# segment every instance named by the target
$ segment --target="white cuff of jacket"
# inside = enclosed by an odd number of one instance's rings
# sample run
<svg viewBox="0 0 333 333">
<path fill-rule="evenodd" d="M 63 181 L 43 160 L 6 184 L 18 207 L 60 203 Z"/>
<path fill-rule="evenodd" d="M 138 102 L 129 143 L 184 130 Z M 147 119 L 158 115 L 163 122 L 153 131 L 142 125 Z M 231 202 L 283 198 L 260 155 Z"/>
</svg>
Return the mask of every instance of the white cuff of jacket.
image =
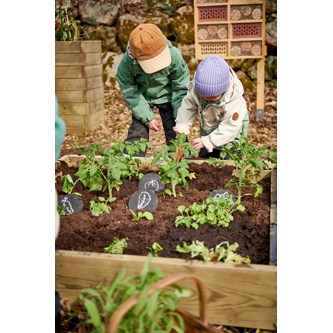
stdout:
<svg viewBox="0 0 333 333">
<path fill-rule="evenodd" d="M 190 134 L 190 129 L 189 125 L 183 124 L 177 124 L 173 129 L 174 131 L 180 133 L 184 133 L 186 135 Z"/>
<path fill-rule="evenodd" d="M 208 152 L 212 152 L 214 147 L 210 139 L 209 140 L 209 136 L 202 136 L 201 138 L 202 142 L 207 150 Z"/>
</svg>

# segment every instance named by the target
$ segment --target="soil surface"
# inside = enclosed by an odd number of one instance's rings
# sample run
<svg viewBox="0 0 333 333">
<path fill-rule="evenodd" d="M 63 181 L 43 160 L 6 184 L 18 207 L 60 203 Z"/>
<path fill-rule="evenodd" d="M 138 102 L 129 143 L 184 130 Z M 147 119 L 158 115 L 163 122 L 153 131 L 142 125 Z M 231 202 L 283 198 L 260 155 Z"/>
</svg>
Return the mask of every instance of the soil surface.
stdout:
<svg viewBox="0 0 333 333">
<path fill-rule="evenodd" d="M 244 212 L 234 212 L 234 219 L 227 228 L 210 225 L 201 225 L 197 230 L 183 226 L 175 227 L 174 222 L 178 214 L 177 207 L 181 205 L 190 206 L 193 202 L 202 203 L 208 196 L 211 191 L 223 188 L 232 175 L 233 169 L 232 165 L 219 168 L 203 163 L 190 163 L 190 171 L 195 173 L 196 179 L 189 180 L 189 190 L 180 185 L 176 187 L 177 193 L 181 192 L 183 196 L 174 197 L 165 195 L 161 192 L 156 192 L 158 199 L 158 208 L 153 212 L 154 218 L 151 222 L 145 219 L 134 222 L 128 206 L 129 198 L 138 188 L 138 178 L 124 179 L 119 191 L 113 191 L 116 201 L 110 204 L 113 210 L 98 217 L 92 215 L 89 209 L 90 200 L 98 201 L 98 196 L 107 197 L 107 193 L 99 192 L 89 192 L 79 181 L 74 192 L 82 193 L 83 211 L 61 217 L 59 235 L 56 241 L 56 249 L 99 252 L 104 252 L 104 248 L 110 245 L 116 237 L 121 238 L 128 237 L 128 245 L 123 254 L 147 256 L 148 248 L 156 241 L 164 248 L 158 253 L 159 257 L 181 258 L 185 259 L 190 258 L 190 254 L 181 254 L 175 251 L 177 245 L 183 245 L 183 241 L 189 245 L 194 240 L 199 240 L 211 249 L 223 241 L 228 241 L 230 245 L 236 242 L 240 245 L 236 252 L 250 258 L 253 264 L 269 264 L 270 204 L 270 177 L 266 177 L 260 181 L 264 191 L 259 197 L 255 198 L 251 195 L 243 197 L 242 203 L 246 208 Z M 76 168 L 67 166 L 65 162 L 57 162 L 56 173 L 69 174 L 75 179 Z M 56 177 L 56 188 L 59 196 L 64 194 L 61 190 L 62 183 L 60 177 Z M 236 195 L 235 188 L 228 188 L 229 191 Z M 146 169 L 143 173 L 158 172 Z M 251 189 L 247 193 L 255 193 Z M 168 183 L 165 188 L 171 188 Z"/>
</svg>

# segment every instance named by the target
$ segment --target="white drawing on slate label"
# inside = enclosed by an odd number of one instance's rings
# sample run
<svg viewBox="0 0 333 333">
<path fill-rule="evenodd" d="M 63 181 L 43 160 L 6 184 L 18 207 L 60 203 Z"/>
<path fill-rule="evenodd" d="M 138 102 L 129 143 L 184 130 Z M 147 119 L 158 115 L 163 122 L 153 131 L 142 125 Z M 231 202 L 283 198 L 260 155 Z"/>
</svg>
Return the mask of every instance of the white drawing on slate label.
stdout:
<svg viewBox="0 0 333 333">
<path fill-rule="evenodd" d="M 149 193 L 144 191 L 139 194 L 138 201 L 137 209 L 142 209 L 146 207 L 150 202 L 151 201 L 151 197 Z"/>
<path fill-rule="evenodd" d="M 74 213 L 74 211 L 70 202 L 68 199 L 68 197 L 64 197 L 61 201 L 61 202 L 66 208 L 69 213 Z"/>
<path fill-rule="evenodd" d="M 214 197 L 213 198 L 214 202 L 216 203 L 222 198 L 226 199 L 230 199 L 229 193 L 227 192 L 223 192 L 225 193 L 216 193 Z"/>
<path fill-rule="evenodd" d="M 159 188 L 159 184 L 157 180 L 156 179 L 152 179 L 148 181 L 144 184 L 144 188 L 147 190 L 157 191 Z"/>
</svg>

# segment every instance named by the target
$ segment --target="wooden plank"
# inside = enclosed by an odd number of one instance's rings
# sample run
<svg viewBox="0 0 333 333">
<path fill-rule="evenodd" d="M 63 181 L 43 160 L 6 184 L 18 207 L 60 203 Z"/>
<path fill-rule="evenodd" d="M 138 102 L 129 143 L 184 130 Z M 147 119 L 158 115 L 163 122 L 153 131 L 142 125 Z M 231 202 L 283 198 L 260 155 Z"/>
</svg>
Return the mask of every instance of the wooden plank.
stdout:
<svg viewBox="0 0 333 333">
<path fill-rule="evenodd" d="M 84 66 L 83 68 L 84 76 L 88 78 L 89 77 L 94 77 L 98 76 L 102 77 L 103 73 L 103 65 L 101 64 L 97 64 L 99 65 Z"/>
<path fill-rule="evenodd" d="M 61 116 L 64 121 L 66 125 L 66 127 L 86 127 L 85 115 L 75 115 L 61 114 L 59 111 L 59 115 Z"/>
<path fill-rule="evenodd" d="M 91 102 L 96 100 L 104 98 L 104 87 L 102 87 L 98 88 L 92 89 L 86 92 L 86 100 L 87 102 Z"/>
<path fill-rule="evenodd" d="M 97 40 L 91 41 L 56 41 L 55 44 L 55 53 L 94 53 L 101 52 L 101 41 Z"/>
<path fill-rule="evenodd" d="M 90 90 L 98 88 L 103 88 L 103 80 L 101 76 L 97 76 L 99 77 L 94 77 L 78 79 L 56 79 L 55 82 L 56 91 L 67 90 L 73 91 L 82 90 Z"/>
<path fill-rule="evenodd" d="M 85 115 L 89 114 L 90 110 L 89 109 L 89 103 L 59 103 L 59 114 L 63 116 L 66 115 Z"/>
<path fill-rule="evenodd" d="M 87 95 L 86 97 L 87 92 L 85 91 L 62 91 L 56 90 L 56 94 L 58 98 L 59 104 L 64 103 L 82 103 L 87 102 Z"/>
<path fill-rule="evenodd" d="M 92 114 L 101 111 L 105 111 L 105 102 L 104 98 L 97 100 L 89 103 L 89 113 Z"/>
<path fill-rule="evenodd" d="M 100 111 L 104 111 L 105 110 L 104 99 L 100 99 L 89 103 L 59 103 L 59 113 L 62 115 L 86 115 L 96 113 Z"/>
<path fill-rule="evenodd" d="M 89 53 L 85 54 L 83 53 L 77 54 L 71 53 L 65 54 L 67 53 L 64 53 L 60 54 L 55 54 L 55 62 L 56 66 L 81 65 L 92 65 L 101 64 L 102 60 L 101 53 Z"/>
<path fill-rule="evenodd" d="M 234 265 L 222 263 L 207 263 L 199 261 L 187 261 L 180 259 L 159 258 L 157 257 L 152 259 L 152 267 L 159 267 L 166 276 L 182 272 L 194 274 L 202 280 L 206 288 L 208 303 L 208 319 L 210 323 L 215 324 L 267 329 L 273 329 L 276 322 L 277 309 L 276 304 L 276 267 L 263 265 Z M 62 297 L 66 297 L 72 302 L 83 288 L 94 286 L 102 281 L 112 281 L 121 269 L 125 268 L 128 275 L 139 274 L 146 259 L 144 256 L 115 255 L 73 251 L 56 251 L 56 288 Z M 197 296 L 193 290 L 190 294 L 195 295 L 182 303 L 183 310 L 198 314 L 198 303 Z M 186 289 L 195 289 L 192 285 L 184 282 Z"/>
<path fill-rule="evenodd" d="M 80 90 L 87 90 L 87 84 L 86 79 L 56 79 L 55 82 L 56 91 L 67 90 L 71 91 Z"/>
<path fill-rule="evenodd" d="M 264 96 L 265 80 L 265 57 L 262 58 L 257 61 L 257 107 L 256 105 L 257 110 L 264 110 L 264 100 L 265 94 Z"/>
<path fill-rule="evenodd" d="M 96 125 L 98 126 L 105 123 L 105 111 L 104 109 L 102 110 L 97 112 L 91 113 L 90 114 L 86 116 L 86 125 L 90 128 L 91 128 Z"/>
<path fill-rule="evenodd" d="M 55 77 L 56 79 L 63 78 L 71 78 L 73 79 L 78 78 L 82 78 L 84 77 L 83 72 L 83 67 L 81 66 L 55 66 Z"/>
<path fill-rule="evenodd" d="M 97 76 L 95 77 L 90 77 L 86 78 L 87 86 L 87 90 L 89 90 L 97 88 L 102 88 L 104 85 L 103 81 L 102 76 Z"/>
<path fill-rule="evenodd" d="M 81 41 L 81 52 L 88 53 L 101 53 L 102 51 L 102 45 L 100 40 L 93 40 L 89 41 Z"/>
<path fill-rule="evenodd" d="M 81 53 L 81 49 L 80 42 L 68 41 L 56 41 L 55 44 L 55 53 Z"/>
<path fill-rule="evenodd" d="M 56 79 L 61 78 L 84 78 L 95 77 L 99 76 L 102 77 L 103 73 L 103 67 L 102 63 L 97 65 L 81 66 L 82 65 L 66 66 L 55 66 L 55 77 Z"/>
</svg>

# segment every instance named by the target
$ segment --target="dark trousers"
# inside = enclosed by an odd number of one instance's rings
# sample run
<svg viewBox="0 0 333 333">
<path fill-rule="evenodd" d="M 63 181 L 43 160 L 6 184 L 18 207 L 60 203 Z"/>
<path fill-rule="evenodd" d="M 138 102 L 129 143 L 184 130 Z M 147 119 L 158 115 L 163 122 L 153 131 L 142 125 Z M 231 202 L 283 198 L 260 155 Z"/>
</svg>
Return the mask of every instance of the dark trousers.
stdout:
<svg viewBox="0 0 333 333">
<path fill-rule="evenodd" d="M 175 125 L 175 118 L 173 114 L 173 109 L 171 103 L 166 103 L 164 104 L 149 104 L 150 108 L 156 106 L 158 110 L 161 117 L 167 145 L 170 145 L 171 140 L 176 139 L 176 134 L 173 129 Z M 134 142 L 140 140 L 141 137 L 149 141 L 149 128 L 144 124 L 140 121 L 133 117 L 132 118 L 132 122 L 129 128 L 127 137 L 125 141 L 133 143 Z M 136 156 L 144 157 L 147 152 L 142 152 Z"/>
</svg>

